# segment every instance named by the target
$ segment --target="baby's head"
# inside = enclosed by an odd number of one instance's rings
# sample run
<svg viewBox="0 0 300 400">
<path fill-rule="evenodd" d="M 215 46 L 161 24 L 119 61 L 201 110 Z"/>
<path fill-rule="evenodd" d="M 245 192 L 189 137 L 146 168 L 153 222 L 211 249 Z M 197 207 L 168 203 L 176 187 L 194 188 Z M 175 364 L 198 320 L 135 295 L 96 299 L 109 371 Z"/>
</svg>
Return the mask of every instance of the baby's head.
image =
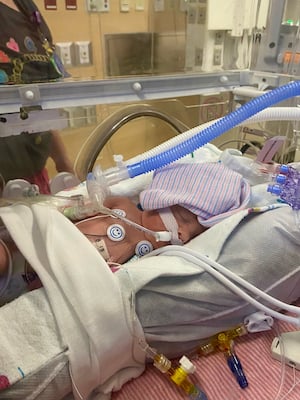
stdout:
<svg viewBox="0 0 300 400">
<path fill-rule="evenodd" d="M 211 163 L 175 163 L 155 171 L 151 184 L 140 195 L 140 202 L 144 210 L 164 210 L 176 205 L 186 209 L 197 216 L 199 224 L 208 228 L 219 222 L 240 210 L 246 208 L 250 198 L 250 186 L 239 173 L 231 170 L 221 163 L 209 162 Z"/>
</svg>

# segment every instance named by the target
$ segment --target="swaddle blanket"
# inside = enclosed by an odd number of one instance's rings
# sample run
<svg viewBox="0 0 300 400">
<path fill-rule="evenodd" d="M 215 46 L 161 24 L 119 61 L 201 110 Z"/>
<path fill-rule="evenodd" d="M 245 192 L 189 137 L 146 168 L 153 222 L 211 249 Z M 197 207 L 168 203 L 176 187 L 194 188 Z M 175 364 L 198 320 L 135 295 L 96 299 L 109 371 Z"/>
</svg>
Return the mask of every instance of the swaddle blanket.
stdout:
<svg viewBox="0 0 300 400">
<path fill-rule="evenodd" d="M 143 354 L 139 354 L 138 338 L 144 338 L 139 328 L 141 322 L 147 342 L 170 357 L 181 355 L 199 345 L 200 341 L 222 330 L 243 322 L 244 317 L 252 313 L 254 309 L 202 269 L 178 256 L 167 255 L 140 259 L 136 262 L 129 263 L 114 274 L 109 272 L 114 284 L 110 283 L 100 264 L 99 273 L 102 283 L 94 276 L 100 289 L 94 294 L 95 310 L 89 300 L 92 296 L 84 294 L 84 287 L 88 288 L 88 264 L 83 262 L 86 278 L 79 271 L 78 286 L 68 283 L 69 275 L 66 281 L 66 292 L 71 299 L 65 299 L 69 309 L 62 324 L 60 318 L 66 306 L 51 298 L 51 293 L 47 287 L 26 294 L 1 309 L 0 318 L 1 339 L 0 346 L 0 369 L 3 381 L 8 378 L 11 384 L 15 381 L 21 383 L 24 374 L 24 384 L 28 381 L 33 392 L 39 387 L 62 373 L 65 386 L 71 391 L 70 376 L 73 376 L 73 396 L 77 398 L 84 393 L 82 389 L 87 383 L 86 392 L 96 384 L 85 378 L 97 371 L 100 385 L 89 398 L 104 399 L 103 395 L 121 388 L 124 382 L 139 375 L 143 369 Z M 244 212 L 227 226 L 231 233 L 224 229 L 226 238 L 216 251 L 213 245 L 217 226 L 191 241 L 189 246 L 210 256 L 262 289 L 287 302 L 292 302 L 300 296 L 300 232 L 294 224 L 294 217 L 290 207 L 283 207 L 260 214 L 250 214 L 246 216 Z M 56 379 L 48 397 L 44 397 L 44 390 L 38 396 L 14 396 L 14 385 L 11 391 L 0 392 L 0 399 L 36 399 L 59 400 L 65 395 L 66 391 L 59 391 Z M 60 268 L 72 269 L 73 262 L 69 265 L 68 260 L 74 261 L 74 257 L 61 249 L 57 241 L 53 240 L 49 251 L 65 254 L 65 265 L 59 262 Z M 31 381 L 46 365 L 48 374 L 42 382 Z M 66 359 L 67 355 L 70 363 L 70 375 L 66 373 Z M 98 357 L 96 368 L 89 357 Z M 73 320 L 74 314 L 78 319 L 78 325 Z M 76 343 L 83 344 L 84 348 L 76 347 Z M 117 295 L 122 290 L 122 301 Z M 24 319 L 28 321 L 24 332 Z M 123 319 L 129 326 L 124 328 Z M 60 257 L 55 257 L 57 266 Z M 68 290 L 73 286 L 74 294 Z M 77 309 L 72 308 L 75 301 Z M 4 217 L 8 225 L 12 224 Z M 13 318 L 13 325 L 8 321 Z M 104 286 L 110 287 L 107 292 Z M 75 275 L 72 280 L 77 280 Z"/>
<path fill-rule="evenodd" d="M 56 210 L 37 204 L 30 207 L 18 204 L 10 207 L 0 209 L 0 215 L 15 242 L 28 261 L 39 275 L 43 283 L 57 326 L 60 345 L 55 340 L 55 348 L 60 350 L 66 346 L 70 365 L 70 370 L 73 380 L 73 392 L 76 399 L 86 399 L 97 386 L 105 384 L 108 392 L 128 379 L 143 372 L 145 355 L 136 342 L 139 338 L 143 338 L 143 332 L 137 320 L 133 327 L 131 304 L 123 299 L 118 282 L 107 265 L 90 243 L 71 222 Z M 1 372 L 10 382 L 14 382 L 23 374 L 33 372 L 39 362 L 33 360 L 35 350 L 25 355 L 22 345 L 14 348 L 7 343 L 7 347 L 1 349 Z M 26 318 L 33 323 L 37 323 L 27 313 Z M 32 312 L 39 305 L 35 303 Z M 14 332 L 9 330 L 11 336 Z M 39 358 L 41 364 L 44 360 Z"/>
<path fill-rule="evenodd" d="M 178 356 L 194 348 L 201 340 L 225 329 L 229 329 L 244 321 L 245 317 L 257 310 L 204 270 L 181 257 L 172 253 L 172 248 L 170 253 L 160 257 L 159 262 L 150 257 L 133 264 L 127 264 L 125 268 L 136 288 L 136 309 L 147 339 L 152 345 L 170 356 Z M 218 262 L 257 287 L 288 303 L 295 301 L 300 295 L 300 231 L 296 225 L 292 210 L 288 206 L 261 213 L 252 213 L 245 215 L 234 229 L 228 221 L 222 221 L 219 227 L 215 226 L 191 241 L 187 246 Z M 121 276 L 126 272 L 122 269 L 116 274 Z M 222 238 L 222 228 L 227 239 Z M 219 239 L 221 244 L 215 247 Z M 234 225 L 238 219 L 236 215 Z"/>
</svg>

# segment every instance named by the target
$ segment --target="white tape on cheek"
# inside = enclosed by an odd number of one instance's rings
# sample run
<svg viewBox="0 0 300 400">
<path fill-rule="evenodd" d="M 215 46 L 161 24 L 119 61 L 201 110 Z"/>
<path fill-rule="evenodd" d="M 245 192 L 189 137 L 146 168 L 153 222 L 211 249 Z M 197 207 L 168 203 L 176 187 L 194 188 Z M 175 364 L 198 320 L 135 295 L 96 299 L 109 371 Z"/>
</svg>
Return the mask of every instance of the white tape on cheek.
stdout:
<svg viewBox="0 0 300 400">
<path fill-rule="evenodd" d="M 93 244 L 104 259 L 105 261 L 109 260 L 110 256 L 106 245 L 104 240 L 102 239 L 97 239 Z"/>
<path fill-rule="evenodd" d="M 166 228 L 172 234 L 171 243 L 172 244 L 178 245 L 182 245 L 183 243 L 180 238 L 179 240 L 178 233 L 178 225 L 176 220 L 170 208 L 167 208 L 159 210 L 159 213 L 160 217 Z"/>
</svg>

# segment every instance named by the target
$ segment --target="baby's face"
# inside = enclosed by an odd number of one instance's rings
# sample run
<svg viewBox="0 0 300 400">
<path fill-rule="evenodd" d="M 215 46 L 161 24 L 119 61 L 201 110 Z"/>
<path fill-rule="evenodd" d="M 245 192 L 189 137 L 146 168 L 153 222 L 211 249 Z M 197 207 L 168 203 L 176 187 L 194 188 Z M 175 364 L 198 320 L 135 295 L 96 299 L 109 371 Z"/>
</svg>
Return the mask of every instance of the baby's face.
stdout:
<svg viewBox="0 0 300 400">
<path fill-rule="evenodd" d="M 187 243 L 189 241 L 193 238 L 204 232 L 207 228 L 203 227 L 199 222 L 196 215 L 190 211 L 180 206 L 176 205 L 171 207 L 171 209 L 176 220 L 178 225 L 178 235 L 180 239 L 181 239 L 183 243 Z"/>
<path fill-rule="evenodd" d="M 79 230 L 88 237 L 88 239 L 96 245 L 96 247 L 103 246 L 103 239 L 107 252 L 107 262 L 122 264 L 131 258 L 135 253 L 136 244 L 140 241 L 145 239 L 144 234 L 135 228 L 129 225 L 117 218 L 103 215 L 98 216 L 87 219 L 76 224 Z M 141 218 L 142 212 L 137 208 L 135 204 L 125 197 L 110 197 L 104 202 L 104 206 L 114 210 L 121 210 L 125 212 L 126 218 L 139 224 L 142 224 Z"/>
</svg>

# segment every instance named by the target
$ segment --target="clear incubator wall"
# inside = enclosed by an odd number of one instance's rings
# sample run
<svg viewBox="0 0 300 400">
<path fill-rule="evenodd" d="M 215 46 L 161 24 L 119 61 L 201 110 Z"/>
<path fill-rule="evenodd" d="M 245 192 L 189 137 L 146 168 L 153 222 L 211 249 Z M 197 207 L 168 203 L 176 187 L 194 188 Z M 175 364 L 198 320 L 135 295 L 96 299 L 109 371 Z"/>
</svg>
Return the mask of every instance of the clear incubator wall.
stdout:
<svg viewBox="0 0 300 400">
<path fill-rule="evenodd" d="M 26 107 L 37 106 L 43 110 L 56 109 L 60 115 L 62 137 L 79 179 L 84 179 L 88 168 L 97 163 L 106 168 L 114 165 L 113 155 L 121 154 L 127 159 L 147 150 L 187 129 L 221 117 L 250 99 L 247 95 L 237 96 L 233 88 L 249 86 L 259 90 L 272 88 L 293 79 L 298 75 L 298 44 L 297 40 L 298 22 L 294 17 L 300 14 L 299 1 L 285 1 L 273 0 L 261 2 L 257 0 L 231 1 L 212 0 L 200 1 L 164 0 L 129 1 L 127 7 L 116 1 L 89 1 L 79 2 L 69 9 L 63 1 L 58 1 L 49 8 L 44 1 L 36 0 L 37 4 L 50 26 L 56 45 L 56 50 L 72 77 L 55 84 L 36 85 L 32 90 L 35 96 L 32 101 L 26 96 L 27 88 L 10 88 L 0 87 L 0 105 L 3 112 L 18 112 L 21 105 Z M 278 135 L 286 136 L 286 141 L 277 160 L 286 162 L 294 159 L 298 147 L 294 136 L 298 126 L 293 122 L 276 122 L 243 127 L 227 132 L 213 142 L 222 148 L 231 147 L 241 149 L 253 158 L 267 138 Z M 55 174 L 54 165 L 49 158 L 47 166 L 51 179 Z M 137 106 L 138 110 L 132 118 L 125 115 L 125 110 L 131 111 L 132 106 Z M 155 110 L 152 116 L 140 111 L 139 106 Z M 296 99 L 285 103 L 285 105 L 297 105 Z M 44 119 L 51 123 L 53 119 L 45 114 Z"/>
</svg>

